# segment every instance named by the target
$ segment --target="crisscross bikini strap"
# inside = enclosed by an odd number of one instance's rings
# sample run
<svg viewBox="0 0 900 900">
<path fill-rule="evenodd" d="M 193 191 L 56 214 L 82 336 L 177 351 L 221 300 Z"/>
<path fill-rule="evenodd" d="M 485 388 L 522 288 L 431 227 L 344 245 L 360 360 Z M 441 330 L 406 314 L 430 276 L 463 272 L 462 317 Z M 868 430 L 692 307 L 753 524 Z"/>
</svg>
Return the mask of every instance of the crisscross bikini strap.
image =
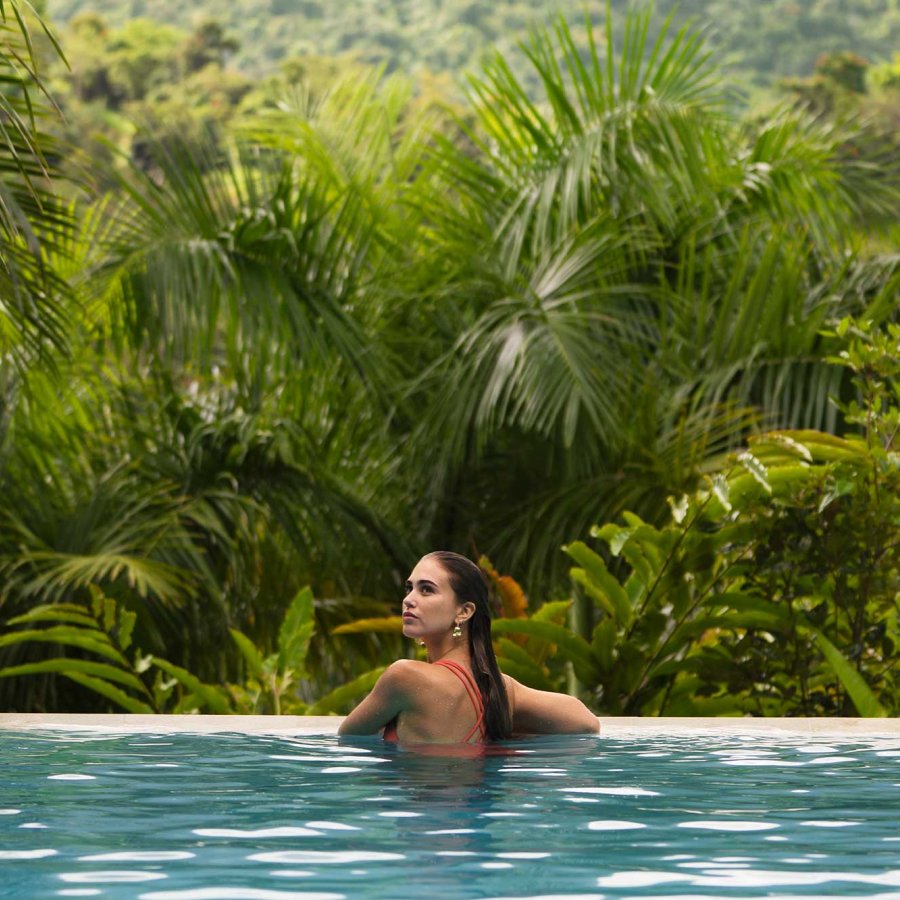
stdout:
<svg viewBox="0 0 900 900">
<path fill-rule="evenodd" d="M 446 667 L 455 674 L 463 684 L 477 714 L 477 721 L 466 737 L 465 742 L 469 741 L 478 731 L 483 738 L 484 730 L 483 726 L 484 712 L 484 706 L 482 697 L 477 685 L 472 677 L 464 667 L 451 660 L 439 660 L 435 665 Z"/>
</svg>

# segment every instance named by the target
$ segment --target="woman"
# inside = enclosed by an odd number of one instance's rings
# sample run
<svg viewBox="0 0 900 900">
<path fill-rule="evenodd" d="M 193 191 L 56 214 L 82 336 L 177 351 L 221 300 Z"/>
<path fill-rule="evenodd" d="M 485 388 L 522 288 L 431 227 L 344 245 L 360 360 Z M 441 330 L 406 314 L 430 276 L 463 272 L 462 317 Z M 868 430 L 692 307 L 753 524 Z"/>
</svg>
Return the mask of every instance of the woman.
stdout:
<svg viewBox="0 0 900 900">
<path fill-rule="evenodd" d="M 464 556 L 439 550 L 423 557 L 411 573 L 402 606 L 403 633 L 425 645 L 429 662 L 404 659 L 393 663 L 382 675 L 371 692 L 346 718 L 338 730 L 343 735 L 375 734 L 383 730 L 385 739 L 408 743 L 480 743 L 528 733 L 599 733 L 599 720 L 576 697 L 528 688 L 500 672 L 492 647 L 487 582 L 481 570 Z"/>
</svg>

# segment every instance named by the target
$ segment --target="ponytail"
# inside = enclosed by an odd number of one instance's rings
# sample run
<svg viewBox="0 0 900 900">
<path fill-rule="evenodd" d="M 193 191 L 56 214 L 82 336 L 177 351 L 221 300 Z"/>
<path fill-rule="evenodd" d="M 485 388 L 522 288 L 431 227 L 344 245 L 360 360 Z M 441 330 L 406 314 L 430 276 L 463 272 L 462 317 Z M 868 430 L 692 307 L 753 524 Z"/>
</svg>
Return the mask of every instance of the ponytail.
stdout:
<svg viewBox="0 0 900 900">
<path fill-rule="evenodd" d="M 497 662 L 492 643 L 488 582 L 482 570 L 467 558 L 448 551 L 436 551 L 427 555 L 436 560 L 447 571 L 452 589 L 460 602 L 472 601 L 476 610 L 468 621 L 468 636 L 471 668 L 484 704 L 484 725 L 487 736 L 492 740 L 508 739 L 512 734 L 512 719 L 509 701 L 504 681 Z"/>
</svg>

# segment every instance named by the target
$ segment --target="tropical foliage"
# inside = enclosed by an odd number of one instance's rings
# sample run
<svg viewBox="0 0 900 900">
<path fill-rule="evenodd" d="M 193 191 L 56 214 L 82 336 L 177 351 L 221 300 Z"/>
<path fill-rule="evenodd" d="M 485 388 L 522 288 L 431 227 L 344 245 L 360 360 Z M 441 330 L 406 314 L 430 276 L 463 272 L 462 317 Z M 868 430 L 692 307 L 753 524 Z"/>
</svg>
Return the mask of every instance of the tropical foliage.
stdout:
<svg viewBox="0 0 900 900">
<path fill-rule="evenodd" d="M 528 27 L 546 19 L 548 5 L 540 0 L 389 0 L 357 0 L 350 15 L 344 7 L 318 0 L 209 0 L 189 5 L 170 0 L 132 0 L 127 5 L 115 0 L 48 0 L 47 8 L 54 21 L 64 22 L 91 9 L 119 28 L 129 19 L 150 18 L 189 31 L 205 20 L 220 22 L 228 34 L 240 35 L 241 46 L 234 51 L 237 64 L 258 73 L 288 57 L 351 54 L 371 64 L 384 64 L 391 70 L 409 71 L 424 67 L 436 72 L 475 69 L 488 48 L 498 45 L 507 51 L 526 35 Z M 767 83 L 777 76 L 807 74 L 819 55 L 849 48 L 872 59 L 887 58 L 896 48 L 900 25 L 900 11 L 894 3 L 877 0 L 794 2 L 787 0 L 759 0 L 753 3 L 734 3 L 722 0 L 659 0 L 653 19 L 654 31 L 674 8 L 682 22 L 708 23 L 719 53 L 740 76 Z M 603 16 L 604 0 L 566 1 L 550 6 L 572 22 L 581 20 L 587 11 L 595 19 Z M 630 5 L 626 0 L 612 0 L 615 14 L 622 17 Z"/>
<path fill-rule="evenodd" d="M 875 335 L 846 320 L 831 337 L 851 339 L 834 362 L 853 369 L 859 396 L 843 408 L 848 420 L 864 427 L 862 435 L 844 438 L 813 431 L 777 431 L 760 435 L 707 476 L 700 490 L 671 499 L 671 520 L 658 528 L 627 512 L 621 522 L 591 529 L 604 546 L 600 552 L 577 540 L 565 549 L 576 564 L 571 576 L 595 610 L 583 632 L 517 619 L 496 622 L 500 634 L 513 630 L 533 634 L 545 647 L 558 644 L 580 680 L 606 714 L 655 715 L 896 715 L 900 705 L 897 656 L 900 645 L 900 458 L 896 445 L 900 420 L 900 326 Z M 561 687 L 560 675 L 549 686 Z"/>
<path fill-rule="evenodd" d="M 140 147 L 81 182 L 34 183 L 51 198 L 28 215 L 67 211 L 31 230 L 36 243 L 13 271 L 30 289 L 46 271 L 58 280 L 58 292 L 43 284 L 7 344 L 0 456 L 0 610 L 4 619 L 51 628 L 48 609 L 83 617 L 68 624 L 119 637 L 121 616 L 136 616 L 123 632 L 188 692 L 187 705 L 201 706 L 184 672 L 203 685 L 245 684 L 245 694 L 226 694 L 235 709 L 289 709 L 299 675 L 284 689 L 283 624 L 293 598 L 308 585 L 316 599 L 297 703 L 311 704 L 343 683 L 359 685 L 402 649 L 396 631 L 339 627 L 389 614 L 415 555 L 438 546 L 486 554 L 538 597 L 566 597 L 570 573 L 560 546 L 627 511 L 663 535 L 667 496 L 694 495 L 711 465 L 755 429 L 854 429 L 828 401 L 854 391 L 824 326 L 850 314 L 881 325 L 894 318 L 898 262 L 870 238 L 897 204 L 893 163 L 847 152 L 847 129 L 789 108 L 749 124 L 733 115 L 709 47 L 696 31 L 658 23 L 649 9 L 572 29 L 562 20 L 533 32 L 519 55 L 496 53 L 470 82 L 466 107 L 456 118 L 420 100 L 408 78 L 355 72 L 321 93 L 297 90 L 226 129 L 134 131 Z M 538 635 L 550 627 L 583 684 L 601 686 L 600 662 L 563 625 L 569 601 L 553 599 L 527 617 L 515 603 L 496 625 L 504 664 L 554 684 L 565 669 Z M 70 643 L 14 638 L 0 646 L 0 667 L 49 666 L 0 683 L 0 702 L 10 708 L 89 708 L 98 704 L 96 686 L 63 676 L 60 657 L 82 658 Z M 652 689 L 637 677 L 600 695 L 610 709 L 652 708 Z M 8 183 L 21 187 L 45 145 L 19 115 L 34 150 L 11 159 Z M 25 103 L 22 79 L 8 85 L 9 103 Z M 27 232 L 9 231 L 9 244 L 28 248 Z M 92 609 L 97 592 L 119 612 Z M 24 32 L 9 18 L 11 41 Z"/>
<path fill-rule="evenodd" d="M 137 615 L 124 609 L 94 586 L 90 605 L 59 603 L 36 607 L 6 624 L 19 627 L 0 637 L 0 647 L 50 643 L 83 651 L 87 658 L 79 659 L 67 655 L 0 669 L 0 678 L 55 674 L 70 680 L 111 701 L 116 707 L 131 713 L 302 714 L 326 714 L 354 702 L 371 688 L 383 667 L 366 674 L 312 704 L 301 701 L 298 693 L 309 678 L 306 659 L 315 624 L 312 592 L 306 587 L 295 596 L 280 626 L 276 652 L 264 657 L 254 643 L 236 628 L 230 633 L 243 658 L 245 677 L 241 683 L 207 684 L 189 671 L 161 657 L 143 654 L 136 647 L 129 656 Z"/>
<path fill-rule="evenodd" d="M 47 186 L 47 179 L 54 173 L 53 146 L 45 131 L 44 85 L 38 67 L 31 31 L 45 26 L 31 15 L 29 5 L 9 0 L 0 1 L 0 299 L 0 350 L 5 368 L 12 365 L 22 368 L 31 359 L 48 351 L 65 351 L 67 344 L 67 308 L 71 293 L 67 283 L 50 259 L 55 248 L 64 242 L 70 223 L 70 211 Z M 50 39 L 55 53 L 60 48 Z"/>
</svg>

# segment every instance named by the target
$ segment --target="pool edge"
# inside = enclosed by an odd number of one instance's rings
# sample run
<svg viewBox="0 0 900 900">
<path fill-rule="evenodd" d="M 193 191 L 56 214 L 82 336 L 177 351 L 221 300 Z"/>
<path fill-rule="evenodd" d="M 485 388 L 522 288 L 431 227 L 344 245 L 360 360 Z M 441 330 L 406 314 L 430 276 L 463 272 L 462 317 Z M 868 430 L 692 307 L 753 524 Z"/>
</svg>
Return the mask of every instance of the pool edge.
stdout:
<svg viewBox="0 0 900 900">
<path fill-rule="evenodd" d="M 164 715 L 114 714 L 97 715 L 20 713 L 0 713 L 0 731 L 17 731 L 39 729 L 86 729 L 122 732 L 156 732 L 276 734 L 307 735 L 335 734 L 343 718 L 336 716 L 317 717 L 312 716 Z M 741 734 L 790 732 L 794 734 L 847 736 L 860 735 L 900 735 L 900 719 L 874 718 L 784 718 L 608 717 L 600 716 L 601 735 L 613 736 L 635 732 L 659 732 L 666 733 L 709 732 Z"/>
</svg>

